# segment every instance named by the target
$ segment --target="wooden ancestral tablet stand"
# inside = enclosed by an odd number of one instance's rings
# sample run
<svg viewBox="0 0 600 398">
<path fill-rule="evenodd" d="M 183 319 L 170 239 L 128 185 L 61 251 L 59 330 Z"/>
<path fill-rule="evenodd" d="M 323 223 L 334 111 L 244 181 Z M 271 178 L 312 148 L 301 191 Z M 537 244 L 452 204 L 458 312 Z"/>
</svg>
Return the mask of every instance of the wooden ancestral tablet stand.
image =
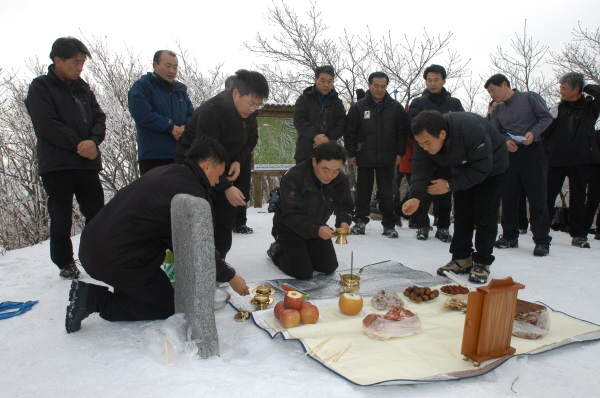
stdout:
<svg viewBox="0 0 600 398">
<path fill-rule="evenodd" d="M 476 291 L 470 292 L 468 296 L 468 303 L 465 322 L 461 352 L 465 361 L 469 359 L 474 360 L 474 366 L 478 367 L 482 362 L 501 357 L 514 354 L 516 350 L 510 346 L 513 324 L 516 308 L 518 290 L 526 287 L 522 284 L 513 282 L 512 277 L 508 277 L 504 279 L 493 279 L 488 286 L 478 287 Z"/>
</svg>

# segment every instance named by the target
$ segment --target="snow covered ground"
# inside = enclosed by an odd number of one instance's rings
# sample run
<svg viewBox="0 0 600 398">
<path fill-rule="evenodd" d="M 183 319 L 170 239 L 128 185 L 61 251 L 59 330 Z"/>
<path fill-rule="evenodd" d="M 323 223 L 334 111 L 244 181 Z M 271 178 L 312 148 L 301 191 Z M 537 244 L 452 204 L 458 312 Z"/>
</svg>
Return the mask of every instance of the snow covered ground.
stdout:
<svg viewBox="0 0 600 398">
<path fill-rule="evenodd" d="M 0 302 L 39 300 L 30 312 L 0 322 L 1 351 L 0 396 L 5 397 L 222 397 L 242 396 L 247 397 L 395 397 L 403 394 L 446 397 L 559 397 L 594 396 L 600 389 L 600 343 L 594 342 L 572 345 L 539 355 L 513 358 L 489 374 L 470 379 L 421 385 L 361 387 L 347 382 L 304 355 L 299 342 L 270 337 L 251 322 L 238 323 L 233 320 L 234 310 L 229 306 L 216 312 L 221 356 L 207 360 L 198 359 L 187 369 L 159 365 L 139 349 L 141 332 L 154 322 L 105 322 L 96 313 L 84 320 L 80 332 L 67 334 L 63 326 L 70 282 L 59 278 L 57 269 L 49 259 L 48 241 L 36 246 L 9 252 L 0 257 Z M 521 299 L 542 302 L 557 310 L 600 325 L 600 291 L 596 285 L 600 280 L 600 242 L 591 240 L 592 249 L 571 248 L 568 234 L 553 232 L 550 256 L 543 258 L 532 257 L 533 245 L 530 235 L 520 237 L 520 248 L 495 251 L 497 258 L 492 268 L 492 277 L 501 278 L 509 276 L 527 287 L 518 294 Z M 349 268 L 350 251 L 354 250 L 355 267 L 392 259 L 412 268 L 432 273 L 449 260 L 448 245 L 432 238 L 424 242 L 415 240 L 415 232 L 406 227 L 398 228 L 400 237 L 394 240 L 381 236 L 382 228 L 379 222 L 371 221 L 364 237 L 349 236 L 347 246 L 336 245 L 341 269 Z M 270 233 L 272 216 L 264 209 L 249 209 L 248 225 L 255 229 L 253 235 L 234 235 L 233 249 L 227 259 L 248 282 L 285 277 L 265 255 L 271 239 Z M 93 281 L 86 274 L 83 281 Z"/>
</svg>

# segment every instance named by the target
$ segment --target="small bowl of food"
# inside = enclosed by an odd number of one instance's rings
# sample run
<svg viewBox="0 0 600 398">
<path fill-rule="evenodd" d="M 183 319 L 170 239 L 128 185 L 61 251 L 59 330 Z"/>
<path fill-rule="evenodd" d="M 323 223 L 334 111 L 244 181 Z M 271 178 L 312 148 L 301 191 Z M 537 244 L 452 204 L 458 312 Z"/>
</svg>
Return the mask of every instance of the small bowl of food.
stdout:
<svg viewBox="0 0 600 398">
<path fill-rule="evenodd" d="M 225 307 L 231 296 L 230 295 L 227 291 L 220 289 L 215 289 L 214 300 L 214 309 L 217 310 L 222 308 Z"/>
</svg>

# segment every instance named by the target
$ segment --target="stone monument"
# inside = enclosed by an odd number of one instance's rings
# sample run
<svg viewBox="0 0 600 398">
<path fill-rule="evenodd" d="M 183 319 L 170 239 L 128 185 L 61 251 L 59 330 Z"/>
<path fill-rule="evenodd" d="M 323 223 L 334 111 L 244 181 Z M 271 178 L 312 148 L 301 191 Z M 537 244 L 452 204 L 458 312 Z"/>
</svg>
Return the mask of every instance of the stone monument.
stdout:
<svg viewBox="0 0 600 398">
<path fill-rule="evenodd" d="M 175 298 L 175 313 L 184 313 L 192 328 L 192 339 L 196 340 L 200 357 L 207 358 L 220 355 L 217 332 L 214 314 L 214 296 L 216 276 L 215 255 L 212 215 L 209 203 L 204 199 L 185 194 L 178 194 L 172 199 L 171 208 L 172 236 L 176 275 Z"/>
</svg>

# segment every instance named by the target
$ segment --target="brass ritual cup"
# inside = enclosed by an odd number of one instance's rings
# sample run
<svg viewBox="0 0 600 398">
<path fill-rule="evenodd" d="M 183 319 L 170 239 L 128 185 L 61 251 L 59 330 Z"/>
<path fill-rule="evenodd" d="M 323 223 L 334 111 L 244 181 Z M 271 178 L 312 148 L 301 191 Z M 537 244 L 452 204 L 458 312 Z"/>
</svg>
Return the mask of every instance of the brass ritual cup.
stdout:
<svg viewBox="0 0 600 398">
<path fill-rule="evenodd" d="M 348 244 L 346 236 L 347 237 L 348 236 L 349 232 L 346 228 L 337 228 L 334 232 L 334 233 L 337 237 L 337 238 L 335 242 L 337 244 Z"/>
<path fill-rule="evenodd" d="M 262 310 L 267 308 L 269 304 L 271 299 L 269 294 L 257 294 L 254 296 L 253 303 L 255 306 L 256 310 Z"/>
<path fill-rule="evenodd" d="M 360 276 L 351 274 L 340 274 L 340 285 L 345 293 L 357 293 L 360 288 Z"/>
<path fill-rule="evenodd" d="M 270 295 L 271 291 L 271 287 L 267 285 L 260 285 L 256 288 L 256 292 L 257 294 Z"/>
</svg>

